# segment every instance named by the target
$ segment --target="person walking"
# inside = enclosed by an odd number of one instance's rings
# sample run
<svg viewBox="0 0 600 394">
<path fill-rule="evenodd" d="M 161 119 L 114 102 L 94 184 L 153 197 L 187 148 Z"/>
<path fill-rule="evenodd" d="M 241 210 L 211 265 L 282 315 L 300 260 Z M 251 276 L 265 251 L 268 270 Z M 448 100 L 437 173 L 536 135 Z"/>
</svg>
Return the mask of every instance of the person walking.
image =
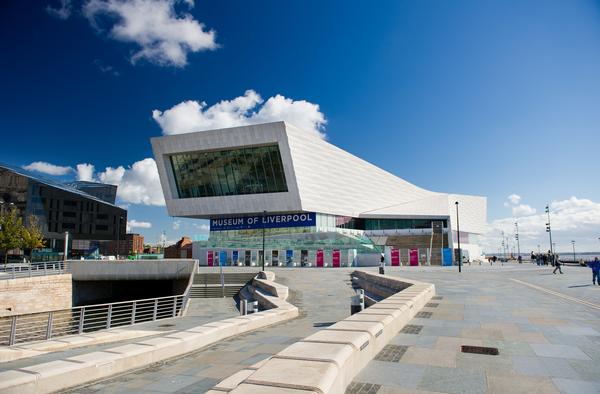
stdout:
<svg viewBox="0 0 600 394">
<path fill-rule="evenodd" d="M 600 285 L 600 275 L 599 277 L 600 271 L 600 262 L 596 256 L 593 261 L 586 264 L 592 269 L 592 271 L 593 277 L 592 275 L 593 284 L 596 285 L 596 284 Z"/>
<path fill-rule="evenodd" d="M 517 259 L 519 264 L 522 264 L 522 256 L 520 255 L 518 255 L 518 259 Z"/>
<path fill-rule="evenodd" d="M 553 274 L 556 274 L 557 269 L 560 273 L 560 274 L 564 274 L 563 273 L 561 269 L 561 264 L 557 259 L 554 263 L 555 268 L 554 269 Z"/>
<path fill-rule="evenodd" d="M 532 250 L 530 258 L 531 263 L 534 263 L 536 260 L 536 256 L 534 252 Z"/>
</svg>

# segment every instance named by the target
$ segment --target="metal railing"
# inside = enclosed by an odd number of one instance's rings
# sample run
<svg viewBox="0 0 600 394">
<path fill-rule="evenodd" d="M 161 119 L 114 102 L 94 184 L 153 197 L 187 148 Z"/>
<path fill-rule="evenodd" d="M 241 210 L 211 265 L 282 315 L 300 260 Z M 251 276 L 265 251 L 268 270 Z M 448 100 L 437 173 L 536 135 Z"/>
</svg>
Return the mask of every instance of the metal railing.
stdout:
<svg viewBox="0 0 600 394">
<path fill-rule="evenodd" d="M 68 309 L 3 317 L 0 317 L 0 345 L 7 345 L 11 346 L 20 343 L 41 340 L 46 340 L 56 337 L 89 332 L 116 327 L 128 326 L 133 324 L 180 316 L 185 308 L 188 300 L 187 291 L 186 294 L 174 296 L 84 306 Z"/>
<path fill-rule="evenodd" d="M 50 275 L 57 275 L 71 272 L 71 266 L 69 261 L 63 261 L 51 261 L 27 263 L 22 263 L 0 264 L 0 280 L 5 279 L 10 279 Z"/>
</svg>

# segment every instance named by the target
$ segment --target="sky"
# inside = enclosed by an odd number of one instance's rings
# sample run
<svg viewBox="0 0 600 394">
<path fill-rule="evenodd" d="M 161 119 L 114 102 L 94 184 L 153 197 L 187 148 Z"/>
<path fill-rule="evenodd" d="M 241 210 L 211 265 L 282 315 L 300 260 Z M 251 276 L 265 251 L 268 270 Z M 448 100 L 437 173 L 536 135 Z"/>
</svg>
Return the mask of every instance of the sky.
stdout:
<svg viewBox="0 0 600 394">
<path fill-rule="evenodd" d="M 205 222 L 167 216 L 149 141 L 154 136 L 284 119 L 414 184 L 435 191 L 487 196 L 489 230 L 482 242 L 487 253 L 499 251 L 502 230 L 514 245 L 515 220 L 519 222 L 521 250 L 549 249 L 543 208 L 550 203 L 553 236 L 559 251 L 570 251 L 574 239 L 579 251 L 600 251 L 600 2 L 588 0 L 466 1 L 384 1 L 373 3 L 346 1 L 308 1 L 78 0 L 4 1 L 0 5 L 0 160 L 60 180 L 85 179 L 119 184 L 118 203 L 127 208 L 131 231 L 143 234 L 148 242 L 157 242 L 164 232 L 168 241 L 208 231 Z"/>
</svg>

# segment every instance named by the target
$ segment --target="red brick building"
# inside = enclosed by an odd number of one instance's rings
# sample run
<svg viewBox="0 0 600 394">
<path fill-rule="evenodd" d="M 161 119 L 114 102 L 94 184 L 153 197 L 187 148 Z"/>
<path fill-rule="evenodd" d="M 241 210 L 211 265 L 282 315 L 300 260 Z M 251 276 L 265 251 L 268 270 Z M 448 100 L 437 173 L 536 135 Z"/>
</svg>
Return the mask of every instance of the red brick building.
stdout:
<svg viewBox="0 0 600 394">
<path fill-rule="evenodd" d="M 173 245 L 169 246 L 164 249 L 164 258 L 192 258 L 192 242 L 191 238 L 183 236 L 178 242 Z"/>
<path fill-rule="evenodd" d="M 100 249 L 100 253 L 104 255 L 118 255 L 123 256 L 139 254 L 144 253 L 144 237 L 139 234 L 129 233 L 125 235 L 125 239 L 118 241 L 111 241 L 105 242 L 101 245 Z"/>
</svg>

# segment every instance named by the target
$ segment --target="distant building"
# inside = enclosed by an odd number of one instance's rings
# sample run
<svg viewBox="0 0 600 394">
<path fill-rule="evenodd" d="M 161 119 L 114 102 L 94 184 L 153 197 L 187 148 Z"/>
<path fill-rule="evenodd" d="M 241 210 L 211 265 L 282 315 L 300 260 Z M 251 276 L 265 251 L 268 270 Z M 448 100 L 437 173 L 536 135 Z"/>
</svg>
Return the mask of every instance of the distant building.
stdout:
<svg viewBox="0 0 600 394">
<path fill-rule="evenodd" d="M 82 191 L 88 194 L 96 197 L 102 200 L 111 204 L 115 204 L 116 200 L 117 186 L 115 185 L 99 183 L 95 182 L 83 181 L 73 181 L 75 182 L 66 183 L 66 185 Z"/>
<path fill-rule="evenodd" d="M 111 256 L 124 256 L 142 254 L 144 253 L 144 237 L 139 234 L 129 233 L 125 235 L 124 240 L 116 241 L 109 241 L 101 243 L 100 248 L 100 254 L 107 256 L 113 255 Z"/>
<path fill-rule="evenodd" d="M 183 236 L 178 242 L 173 245 L 169 246 L 164 249 L 164 258 L 192 258 L 192 248 L 193 242 L 191 238 Z"/>
<path fill-rule="evenodd" d="M 20 168 L 0 164 L 0 211 L 5 211 L 14 207 L 22 218 L 26 222 L 31 215 L 36 216 L 46 241 L 45 255 L 48 259 L 59 258 L 64 249 L 65 232 L 69 231 L 69 255 L 73 257 L 86 256 L 97 254 L 101 241 L 123 239 L 126 233 L 127 211 L 96 196 L 79 189 L 34 175 Z M 111 184 L 106 187 L 115 188 Z"/>
</svg>

